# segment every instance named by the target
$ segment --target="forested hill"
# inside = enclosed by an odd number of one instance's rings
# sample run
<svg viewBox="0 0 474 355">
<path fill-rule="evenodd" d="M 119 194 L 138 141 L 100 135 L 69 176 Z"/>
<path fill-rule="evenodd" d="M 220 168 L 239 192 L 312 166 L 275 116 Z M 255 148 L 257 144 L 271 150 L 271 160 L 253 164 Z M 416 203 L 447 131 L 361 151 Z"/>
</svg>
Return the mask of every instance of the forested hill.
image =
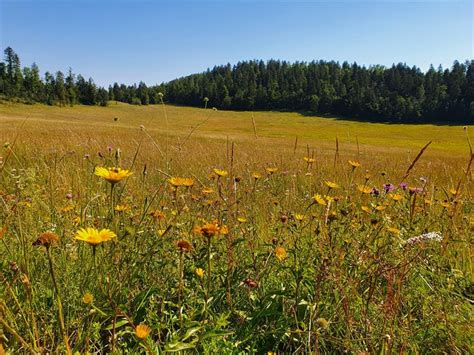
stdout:
<svg viewBox="0 0 474 355">
<path fill-rule="evenodd" d="M 455 62 L 451 69 L 430 68 L 425 74 L 418 68 L 400 64 L 387 68 L 380 66 L 365 67 L 354 64 L 321 61 L 308 63 L 290 63 L 282 61 L 271 60 L 267 62 L 259 61 L 241 62 L 234 66 L 229 65 L 216 67 L 203 73 L 188 76 L 170 82 L 164 85 L 167 100 L 172 103 L 197 106 L 202 105 L 203 97 L 208 97 L 210 105 L 224 109 L 249 110 L 281 110 L 308 111 L 321 114 L 330 114 L 356 118 L 390 121 L 421 122 L 445 121 L 455 123 L 474 123 L 474 61 L 463 63 Z"/>
<path fill-rule="evenodd" d="M 374 120 L 390 122 L 439 122 L 457 124 L 474 124 L 474 60 L 463 63 L 455 62 L 450 69 L 430 68 L 426 73 L 418 68 L 400 64 L 388 68 L 381 66 L 366 67 L 355 64 L 319 61 L 307 63 L 303 62 L 292 63 L 274 60 L 241 62 L 233 66 L 229 64 L 215 67 L 203 73 L 190 75 L 165 83 L 148 87 L 142 82 L 137 85 L 127 85 L 115 83 L 107 88 L 98 87 L 90 77 L 87 81 L 82 75 L 76 75 L 70 70 L 66 75 L 60 71 L 54 73 L 46 72 L 42 78 L 37 64 L 21 68 L 19 56 L 9 47 L 4 50 L 5 61 L 0 63 L 0 98 L 15 99 L 30 103 L 40 102 L 52 105 L 72 105 L 76 104 L 95 105 L 106 105 L 110 99 L 140 105 L 156 104 L 164 101 L 169 103 L 202 107 L 205 101 L 208 106 L 220 109 L 247 110 L 275 110 L 300 111 L 312 114 L 328 114 L 363 120 Z"/>
</svg>

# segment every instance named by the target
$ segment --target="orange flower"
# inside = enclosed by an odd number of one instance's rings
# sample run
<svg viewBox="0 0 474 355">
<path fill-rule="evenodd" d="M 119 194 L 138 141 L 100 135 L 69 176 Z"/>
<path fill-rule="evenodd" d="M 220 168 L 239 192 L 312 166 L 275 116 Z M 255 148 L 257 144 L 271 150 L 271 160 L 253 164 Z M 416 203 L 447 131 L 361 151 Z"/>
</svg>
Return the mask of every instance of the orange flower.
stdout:
<svg viewBox="0 0 474 355">
<path fill-rule="evenodd" d="M 281 262 L 286 258 L 286 249 L 284 247 L 280 246 L 279 246 L 274 249 L 275 254 L 276 258 Z"/>
<path fill-rule="evenodd" d="M 144 339 L 148 337 L 151 331 L 151 330 L 147 325 L 143 324 L 139 324 L 135 329 L 135 335 L 140 339 Z"/>
</svg>

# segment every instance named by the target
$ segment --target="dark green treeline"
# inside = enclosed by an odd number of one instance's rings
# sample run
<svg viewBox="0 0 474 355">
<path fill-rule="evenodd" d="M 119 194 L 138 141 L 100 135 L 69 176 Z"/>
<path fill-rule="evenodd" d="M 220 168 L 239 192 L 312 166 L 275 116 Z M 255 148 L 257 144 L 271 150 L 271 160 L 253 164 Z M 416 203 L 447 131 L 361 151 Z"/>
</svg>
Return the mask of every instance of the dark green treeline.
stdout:
<svg viewBox="0 0 474 355">
<path fill-rule="evenodd" d="M 86 79 L 69 71 L 66 75 L 59 71 L 54 74 L 47 72 L 41 78 L 38 66 L 34 64 L 30 67 L 21 68 L 19 56 L 9 47 L 5 50 L 5 61 L 0 63 L 0 96 L 19 99 L 29 103 L 40 102 L 52 105 L 107 105 L 109 99 L 139 105 L 161 103 L 162 94 L 167 103 L 202 107 L 204 98 L 209 98 L 209 105 L 222 109 L 245 110 L 279 110 L 300 111 L 315 114 L 337 115 L 357 119 L 394 122 L 419 122 L 474 123 L 474 60 L 463 63 L 455 62 L 450 69 L 432 68 L 423 73 L 419 68 L 400 64 L 388 68 L 381 66 L 366 67 L 355 64 L 321 61 L 291 63 L 278 60 L 241 62 L 233 66 L 229 64 L 215 67 L 203 73 L 191 75 L 158 85 L 148 87 L 142 82 L 137 85 L 127 85 L 115 83 L 107 89 L 97 86 L 92 79 Z"/>
</svg>

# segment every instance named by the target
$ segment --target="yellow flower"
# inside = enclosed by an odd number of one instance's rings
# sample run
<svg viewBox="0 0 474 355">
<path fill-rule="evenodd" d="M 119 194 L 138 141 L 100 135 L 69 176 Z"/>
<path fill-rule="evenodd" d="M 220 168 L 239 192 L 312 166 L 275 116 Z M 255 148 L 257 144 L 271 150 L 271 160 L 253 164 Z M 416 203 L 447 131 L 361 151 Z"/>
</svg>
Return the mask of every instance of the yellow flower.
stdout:
<svg viewBox="0 0 474 355">
<path fill-rule="evenodd" d="M 144 339 L 148 337 L 151 331 L 151 330 L 147 325 L 143 324 L 139 324 L 135 329 L 135 335 L 140 339 Z"/>
<path fill-rule="evenodd" d="M 101 167 L 96 167 L 95 170 L 95 175 L 103 178 L 110 183 L 113 184 L 117 183 L 133 174 L 133 173 L 128 170 L 122 170 L 121 168 L 113 167 L 109 168 Z"/>
<path fill-rule="evenodd" d="M 189 187 L 193 186 L 194 182 L 195 181 L 191 178 L 175 177 L 171 177 L 168 181 L 172 186 L 177 187 L 183 186 L 185 187 Z"/>
<path fill-rule="evenodd" d="M 389 194 L 390 199 L 391 198 L 395 201 L 400 201 L 403 197 L 402 195 L 398 194 Z"/>
<path fill-rule="evenodd" d="M 83 228 L 78 230 L 76 234 L 75 239 L 83 241 L 93 246 L 95 246 L 105 241 L 108 241 L 116 237 L 115 233 L 107 229 L 103 229 L 99 231 L 98 229 L 92 228 Z"/>
<path fill-rule="evenodd" d="M 217 168 L 213 169 L 214 173 L 219 177 L 226 177 L 228 174 L 228 172 L 224 170 L 216 169 Z"/>
<path fill-rule="evenodd" d="M 83 303 L 86 304 L 90 304 L 92 303 L 94 298 L 92 294 L 90 293 L 85 293 L 82 298 Z"/>
<path fill-rule="evenodd" d="M 318 204 L 324 206 L 328 205 L 327 204 L 325 200 L 321 195 L 317 194 L 313 196 L 314 201 Z"/>
<path fill-rule="evenodd" d="M 339 189 L 340 187 L 337 183 L 329 181 L 324 181 L 325 185 L 331 189 Z"/>
<path fill-rule="evenodd" d="M 196 268 L 195 273 L 199 278 L 203 278 L 205 271 L 201 268 Z"/>
<path fill-rule="evenodd" d="M 348 162 L 352 167 L 354 169 L 358 167 L 360 167 L 361 164 L 359 162 L 350 160 Z"/>
<path fill-rule="evenodd" d="M 370 194 L 372 192 L 372 188 L 368 187 L 370 186 L 365 186 L 359 185 L 358 188 L 359 191 L 365 194 Z"/>
<path fill-rule="evenodd" d="M 256 180 L 260 179 L 262 177 L 260 173 L 256 172 L 254 172 L 253 174 L 252 172 L 252 177 Z"/>
<path fill-rule="evenodd" d="M 241 223 L 243 223 L 247 222 L 247 219 L 244 217 L 237 217 L 237 221 Z"/>
<path fill-rule="evenodd" d="M 367 206 L 362 206 L 361 209 L 365 212 L 370 213 L 370 208 Z"/>
<path fill-rule="evenodd" d="M 66 213 L 71 211 L 72 209 L 73 211 L 73 206 L 71 205 L 67 205 L 69 206 L 66 206 L 60 209 L 60 213 Z"/>
<path fill-rule="evenodd" d="M 123 212 L 129 209 L 129 206 L 127 205 L 119 205 L 115 206 L 114 210 L 118 212 Z"/>
<path fill-rule="evenodd" d="M 215 222 L 205 223 L 201 226 L 198 226 L 194 227 L 193 232 L 196 234 L 200 234 L 208 238 L 209 238 L 218 234 L 228 234 L 228 228 L 225 226 L 220 226 L 218 222 L 214 221 Z"/>
<path fill-rule="evenodd" d="M 264 170 L 266 170 L 267 174 L 271 175 L 278 171 L 278 168 L 276 167 L 268 167 Z"/>
<path fill-rule="evenodd" d="M 448 191 L 454 196 L 458 195 L 459 191 L 459 190 L 452 188 Z"/>
<path fill-rule="evenodd" d="M 211 188 L 206 188 L 202 190 L 202 193 L 205 194 L 210 194 L 214 193 L 214 190 Z"/>
<path fill-rule="evenodd" d="M 378 205 L 375 209 L 378 211 L 382 211 L 386 209 L 386 206 L 382 205 Z"/>
<path fill-rule="evenodd" d="M 304 215 L 300 214 L 295 214 L 295 219 L 299 221 L 303 221 L 305 217 Z"/>
<path fill-rule="evenodd" d="M 284 247 L 280 246 L 276 247 L 274 252 L 276 257 L 280 262 L 284 260 L 286 257 L 286 249 Z"/>
<path fill-rule="evenodd" d="M 309 164 L 311 164 L 315 162 L 317 160 L 311 157 L 305 157 L 302 159 L 305 159 L 303 160 Z"/>
<path fill-rule="evenodd" d="M 400 236 L 400 230 L 396 228 L 392 227 L 388 227 L 387 230 L 391 233 L 398 236 L 399 234 Z"/>
</svg>

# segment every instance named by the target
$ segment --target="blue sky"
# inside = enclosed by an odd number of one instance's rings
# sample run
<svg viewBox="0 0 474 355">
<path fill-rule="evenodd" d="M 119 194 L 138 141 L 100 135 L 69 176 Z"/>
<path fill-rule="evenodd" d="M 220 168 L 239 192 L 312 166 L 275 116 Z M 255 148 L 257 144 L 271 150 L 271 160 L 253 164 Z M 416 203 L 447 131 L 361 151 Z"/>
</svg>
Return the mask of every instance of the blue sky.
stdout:
<svg viewBox="0 0 474 355">
<path fill-rule="evenodd" d="M 64 0 L 51 1 L 35 0 L 0 0 L 0 43 L 2 50 L 9 45 L 20 55 L 23 65 L 38 64 L 42 72 L 62 70 L 72 67 L 74 72 L 93 77 L 98 84 L 107 85 L 116 81 L 129 84 L 143 80 L 149 85 L 205 70 L 211 66 L 253 59 L 282 59 L 292 61 L 331 60 L 355 62 L 366 65 L 379 64 L 387 66 L 400 62 L 418 66 L 425 70 L 431 65 L 450 67 L 455 59 L 462 61 L 473 58 L 473 3 L 469 1 L 443 0 L 431 1 L 360 1 L 354 0 L 336 1 L 226 0 L 216 1 Z"/>
</svg>

